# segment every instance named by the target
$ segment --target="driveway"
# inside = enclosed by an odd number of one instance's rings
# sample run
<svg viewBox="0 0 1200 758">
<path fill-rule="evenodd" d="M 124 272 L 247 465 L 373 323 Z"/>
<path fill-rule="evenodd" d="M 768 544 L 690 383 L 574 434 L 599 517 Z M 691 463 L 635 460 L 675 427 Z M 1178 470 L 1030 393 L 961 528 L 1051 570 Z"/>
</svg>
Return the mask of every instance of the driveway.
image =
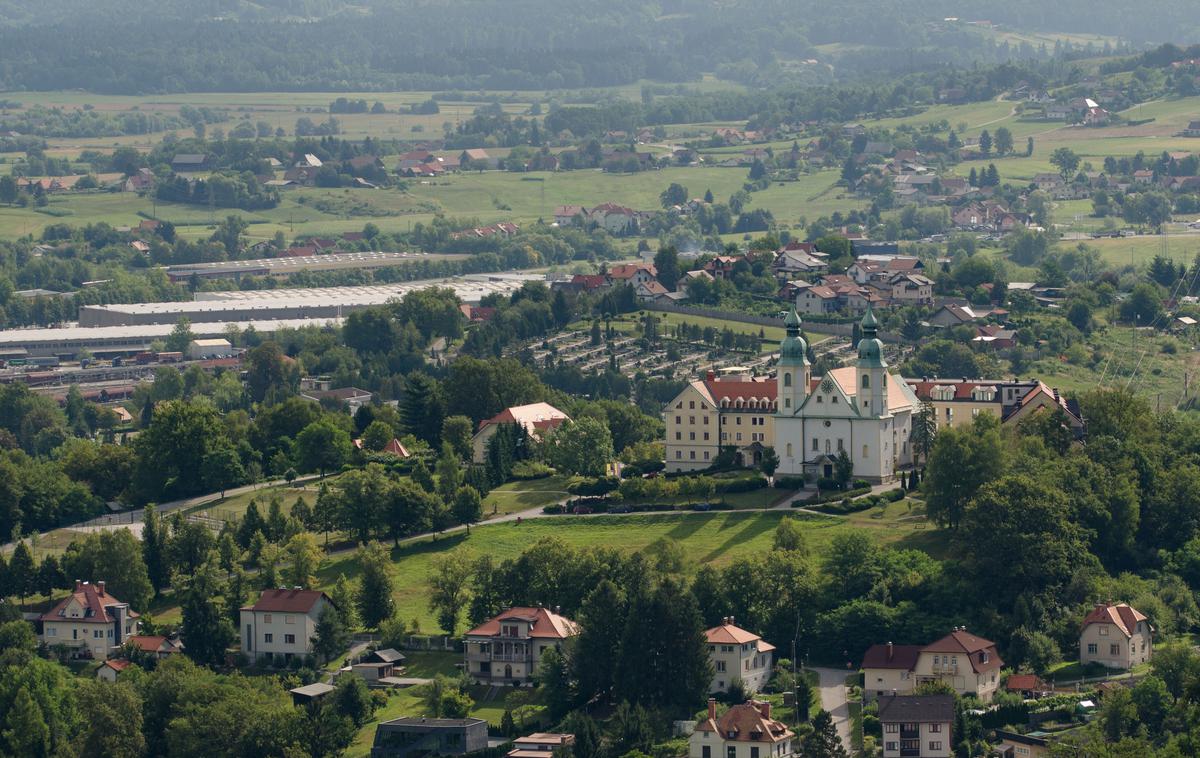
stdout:
<svg viewBox="0 0 1200 758">
<path fill-rule="evenodd" d="M 822 708 L 831 714 L 833 722 L 844 747 L 848 754 L 852 754 L 851 727 L 845 683 L 848 672 L 842 669 L 828 668 L 810 668 L 818 673 Z"/>
</svg>

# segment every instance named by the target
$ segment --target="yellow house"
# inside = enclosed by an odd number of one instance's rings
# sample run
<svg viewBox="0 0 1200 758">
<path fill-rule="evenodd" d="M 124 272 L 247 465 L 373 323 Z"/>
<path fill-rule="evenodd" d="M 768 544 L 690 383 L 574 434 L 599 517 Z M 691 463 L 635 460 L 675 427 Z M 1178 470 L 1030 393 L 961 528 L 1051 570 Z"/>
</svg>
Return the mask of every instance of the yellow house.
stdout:
<svg viewBox="0 0 1200 758">
<path fill-rule="evenodd" d="M 923 646 L 883 644 L 871 646 L 863 656 L 864 696 L 869 699 L 896 694 L 909 694 L 920 684 L 933 681 L 945 682 L 960 695 L 974 695 L 984 702 L 990 702 L 999 686 L 999 674 L 1004 664 L 997 651 L 995 643 L 968 633 L 965 628 L 955 628 L 951 633 L 933 643 Z"/>
<path fill-rule="evenodd" d="M 107 592 L 104 580 L 93 584 L 76 580 L 74 591 L 39 618 L 42 630 L 41 641 L 49 647 L 64 646 L 72 649 L 77 657 L 104 659 L 118 651 L 127 639 L 138 631 L 138 613 Z"/>
<path fill-rule="evenodd" d="M 668 471 L 696 471 L 709 467 L 716 458 L 721 446 L 737 447 L 744 465 L 753 465 L 761 460 L 762 448 L 774 445 L 774 421 L 777 385 L 773 379 L 751 377 L 743 375 L 720 377 L 710 370 L 704 379 L 692 381 L 664 410 L 666 433 L 666 467 Z"/>
</svg>

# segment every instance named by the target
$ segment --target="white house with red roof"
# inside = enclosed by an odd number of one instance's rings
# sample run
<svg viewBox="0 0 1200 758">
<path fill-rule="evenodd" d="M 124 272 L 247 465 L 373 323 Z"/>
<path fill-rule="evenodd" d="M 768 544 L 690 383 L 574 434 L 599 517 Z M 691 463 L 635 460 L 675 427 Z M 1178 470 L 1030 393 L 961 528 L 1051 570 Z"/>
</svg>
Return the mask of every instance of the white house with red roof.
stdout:
<svg viewBox="0 0 1200 758">
<path fill-rule="evenodd" d="M 722 624 L 704 631 L 714 674 L 709 690 L 710 694 L 729 691 L 735 682 L 740 681 L 744 691 L 751 694 L 762 690 L 770 679 L 774 662 L 775 647 L 756 634 L 735 626 L 733 616 L 722 619 Z"/>
<path fill-rule="evenodd" d="M 1152 655 L 1154 629 L 1145 615 L 1125 603 L 1104 603 L 1096 605 L 1083 621 L 1080 637 L 1080 660 L 1081 664 L 1099 663 L 1110 668 L 1129 669 L 1135 665 L 1149 661 Z"/>
<path fill-rule="evenodd" d="M 88 658 L 105 659 L 118 652 L 127 639 L 138 631 L 138 619 L 140 615 L 123 602 L 108 593 L 104 580 L 93 583 L 76 580 L 74 590 L 38 619 L 41 626 L 40 640 L 49 647 L 61 646 L 71 648 L 74 656 Z"/>
<path fill-rule="evenodd" d="M 486 462 L 488 444 L 501 424 L 519 424 L 533 439 L 540 439 L 566 422 L 570 420 L 569 416 L 548 403 L 541 402 L 507 408 L 491 418 L 481 421 L 472 441 L 474 463 L 481 464 Z"/>
<path fill-rule="evenodd" d="M 634 287 L 657 280 L 657 268 L 652 264 L 634 263 L 632 264 L 622 264 L 611 267 L 606 274 L 607 281 L 611 285 L 628 284 Z"/>
<path fill-rule="evenodd" d="M 477 683 L 504 686 L 521 686 L 533 683 L 541 657 L 548 649 L 559 649 L 565 640 L 580 633 L 579 625 L 559 613 L 557 606 L 554 610 L 541 607 L 513 607 L 464 634 L 465 669 L 469 677 Z"/>
<path fill-rule="evenodd" d="M 297 588 L 264 589 L 257 601 L 240 609 L 240 635 L 242 652 L 253 658 L 285 662 L 297 656 L 312 655 L 312 640 L 316 633 L 317 622 L 324 609 L 333 605 L 328 595 L 320 591 Z"/>
<path fill-rule="evenodd" d="M 718 716 L 715 698 L 709 698 L 707 718 L 699 722 L 689 738 L 688 758 L 788 758 L 796 754 L 796 736 L 785 723 L 772 718 L 771 703 L 752 700 L 742 704 L 734 705 Z"/>
<path fill-rule="evenodd" d="M 943 681 L 961 695 L 974 695 L 984 702 L 989 702 L 999 687 L 999 675 L 1004 664 L 997 651 L 995 643 L 968 633 L 965 627 L 956 627 L 950 634 L 926 646 L 882 644 L 871 646 L 863 656 L 862 667 L 864 674 L 864 697 L 872 698 L 896 694 L 909 694 L 923 682 Z"/>
</svg>

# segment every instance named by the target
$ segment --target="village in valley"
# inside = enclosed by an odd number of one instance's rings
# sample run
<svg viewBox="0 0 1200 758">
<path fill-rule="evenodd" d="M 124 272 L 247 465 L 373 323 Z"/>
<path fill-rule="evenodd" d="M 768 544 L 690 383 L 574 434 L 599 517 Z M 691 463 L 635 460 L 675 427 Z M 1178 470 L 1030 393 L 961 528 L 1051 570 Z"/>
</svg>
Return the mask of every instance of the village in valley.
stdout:
<svg viewBox="0 0 1200 758">
<path fill-rule="evenodd" d="M 869 1 L 835 24 L 808 0 L 770 11 L 762 0 L 701 4 L 450 3 L 229 4 L 37 8 L 17 0 L 0 21 L 0 205 L 0 756 L 466 758 L 1183 758 L 1200 752 L 1200 253 L 1200 39 L 1168 0 L 1150 0 L 1143 20 L 1103 2 L 968 4 L 953 18 L 923 0 L 902 14 Z M 137 19 L 141 49 L 114 47 L 111 15 Z M 47 58 L 48 40 L 71 36 L 89 50 Z"/>
</svg>

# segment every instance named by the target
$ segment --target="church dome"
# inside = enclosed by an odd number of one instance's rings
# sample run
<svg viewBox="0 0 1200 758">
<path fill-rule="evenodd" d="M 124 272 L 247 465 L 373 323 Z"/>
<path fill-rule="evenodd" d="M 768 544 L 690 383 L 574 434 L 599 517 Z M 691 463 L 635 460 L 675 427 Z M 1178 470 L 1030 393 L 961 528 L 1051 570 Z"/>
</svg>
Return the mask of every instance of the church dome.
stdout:
<svg viewBox="0 0 1200 758">
<path fill-rule="evenodd" d="M 883 359 L 883 343 L 877 338 L 878 328 L 878 321 L 869 307 L 860 324 L 863 337 L 858 344 L 858 357 L 860 366 L 885 366 Z"/>
<path fill-rule="evenodd" d="M 807 362 L 807 343 L 800 335 L 800 329 L 801 321 L 794 307 L 793 307 L 785 320 L 785 326 L 788 334 L 781 344 L 780 353 L 780 363 L 790 365 L 803 364 Z"/>
</svg>

